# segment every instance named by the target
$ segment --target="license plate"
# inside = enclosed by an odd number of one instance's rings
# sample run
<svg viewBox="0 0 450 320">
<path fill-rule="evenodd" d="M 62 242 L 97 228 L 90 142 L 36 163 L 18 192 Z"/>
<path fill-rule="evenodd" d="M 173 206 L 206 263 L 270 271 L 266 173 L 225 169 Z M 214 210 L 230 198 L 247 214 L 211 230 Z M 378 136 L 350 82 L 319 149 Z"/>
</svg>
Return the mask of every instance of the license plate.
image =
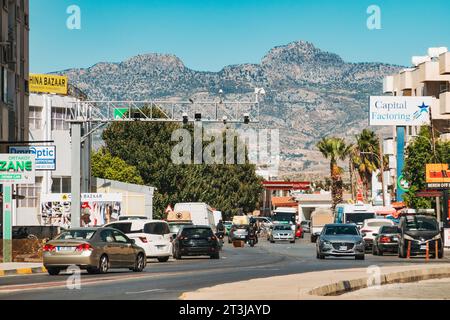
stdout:
<svg viewBox="0 0 450 320">
<path fill-rule="evenodd" d="M 393 239 L 394 241 L 398 241 L 398 237 L 393 237 Z"/>
<path fill-rule="evenodd" d="M 157 249 L 161 251 L 164 250 L 165 246 L 157 246 Z"/>
<path fill-rule="evenodd" d="M 421 245 L 420 248 L 420 250 L 426 250 L 426 245 Z"/>
<path fill-rule="evenodd" d="M 341 251 L 346 251 L 347 250 L 347 246 L 340 246 L 339 249 Z"/>
<path fill-rule="evenodd" d="M 56 247 L 56 251 L 61 252 L 75 251 L 75 247 Z"/>
</svg>

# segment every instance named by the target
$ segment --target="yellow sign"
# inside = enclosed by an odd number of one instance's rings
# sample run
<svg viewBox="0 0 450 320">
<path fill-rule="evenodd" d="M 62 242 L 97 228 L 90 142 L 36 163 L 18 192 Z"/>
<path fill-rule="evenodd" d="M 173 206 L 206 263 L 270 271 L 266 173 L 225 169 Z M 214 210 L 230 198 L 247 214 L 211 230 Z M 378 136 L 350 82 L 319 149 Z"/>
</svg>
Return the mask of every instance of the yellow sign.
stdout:
<svg viewBox="0 0 450 320">
<path fill-rule="evenodd" d="M 50 75 L 40 74 L 30 74 L 29 79 L 30 77 L 30 92 L 41 93 L 52 93 L 56 94 L 67 95 L 68 89 L 68 80 L 67 76 Z"/>
<path fill-rule="evenodd" d="M 450 174 L 449 165 L 447 164 L 427 164 L 426 167 L 426 182 L 429 183 L 450 183 Z"/>
</svg>

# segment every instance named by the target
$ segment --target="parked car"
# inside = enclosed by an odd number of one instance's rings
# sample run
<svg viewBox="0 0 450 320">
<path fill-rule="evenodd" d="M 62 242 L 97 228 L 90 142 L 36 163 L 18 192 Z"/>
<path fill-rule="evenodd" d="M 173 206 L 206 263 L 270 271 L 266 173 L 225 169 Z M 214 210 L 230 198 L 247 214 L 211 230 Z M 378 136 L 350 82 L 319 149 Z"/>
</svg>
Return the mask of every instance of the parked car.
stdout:
<svg viewBox="0 0 450 320">
<path fill-rule="evenodd" d="M 366 245 L 366 250 L 371 249 L 374 239 L 375 238 L 374 233 L 378 233 L 378 232 L 382 226 L 394 226 L 394 222 L 392 220 L 388 219 L 368 219 L 364 220 L 363 225 L 360 232 L 365 234 L 364 240 Z"/>
<path fill-rule="evenodd" d="M 248 236 L 248 225 L 233 225 L 230 230 L 228 237 L 228 243 L 232 243 L 233 241 L 238 240 L 246 241 Z"/>
<path fill-rule="evenodd" d="M 43 248 L 43 264 L 47 271 L 51 275 L 58 275 L 62 270 L 66 269 L 70 266 L 75 265 L 82 269 L 86 269 L 88 273 L 105 273 L 111 268 L 128 268 L 136 272 L 142 272 L 146 265 L 145 252 L 143 248 L 135 244 L 134 240 L 127 237 L 124 233 L 115 229 L 101 227 L 103 228 L 74 228 L 63 232 L 54 239 L 46 243 Z"/>
<path fill-rule="evenodd" d="M 175 259 L 180 259 L 184 256 L 208 256 L 213 259 L 219 259 L 220 257 L 219 250 L 220 252 L 220 245 L 218 240 L 210 226 L 201 226 L 193 225 L 183 227 L 179 232 L 173 242 L 173 255 Z"/>
<path fill-rule="evenodd" d="M 276 224 L 275 226 L 274 224 L 272 231 L 271 231 L 269 240 L 271 243 L 275 243 L 277 241 L 288 241 L 291 243 L 295 243 L 295 232 L 296 231 L 292 230 L 291 225 L 287 224 Z"/>
<path fill-rule="evenodd" d="M 130 238 L 135 240 L 136 244 L 144 249 L 147 258 L 155 258 L 160 262 L 167 262 L 172 254 L 171 232 L 167 222 L 159 220 L 145 220 L 140 219 L 136 220 L 117 221 L 104 226 L 120 230 Z"/>
<path fill-rule="evenodd" d="M 377 233 L 373 233 L 374 239 L 372 247 L 372 255 L 378 255 L 382 256 L 386 252 L 390 252 L 397 253 L 398 249 L 399 231 L 398 226 L 385 226 L 381 227 Z"/>
<path fill-rule="evenodd" d="M 259 217 L 253 217 L 254 220 L 255 218 L 256 223 L 261 227 L 269 228 L 273 224 L 271 219 L 267 217 L 261 217 L 257 216 Z"/>
<path fill-rule="evenodd" d="M 349 256 L 355 257 L 356 260 L 365 260 L 365 251 L 364 234 L 361 234 L 356 224 L 326 224 L 324 227 L 316 243 L 316 255 L 318 259 L 324 259 L 328 256 L 344 257 Z"/>
<path fill-rule="evenodd" d="M 399 257 L 403 258 L 407 257 L 407 252 L 410 243 L 410 255 L 413 256 L 426 254 L 427 244 L 428 246 L 430 256 L 436 257 L 436 248 L 437 250 L 437 258 L 442 259 L 444 254 L 443 249 L 443 243 L 440 231 L 439 224 L 435 218 L 431 216 L 414 214 L 408 214 L 400 217 L 399 230 L 399 244 L 398 253 Z"/>
<path fill-rule="evenodd" d="M 305 233 L 310 233 L 311 231 L 311 220 L 303 220 L 305 221 L 301 221 L 300 225 L 301 225 L 304 232 Z"/>
</svg>

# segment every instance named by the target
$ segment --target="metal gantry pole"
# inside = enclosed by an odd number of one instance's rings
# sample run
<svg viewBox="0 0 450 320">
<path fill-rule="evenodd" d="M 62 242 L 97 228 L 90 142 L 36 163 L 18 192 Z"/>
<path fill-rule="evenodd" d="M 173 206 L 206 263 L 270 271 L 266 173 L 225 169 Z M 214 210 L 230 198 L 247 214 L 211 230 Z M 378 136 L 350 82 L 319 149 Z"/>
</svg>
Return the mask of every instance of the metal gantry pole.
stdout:
<svg viewBox="0 0 450 320">
<path fill-rule="evenodd" d="M 81 206 L 81 192 L 80 188 L 81 182 L 81 131 L 82 122 L 71 122 L 71 169 L 72 173 L 71 182 L 71 227 L 81 227 L 81 218 L 80 214 Z"/>
</svg>

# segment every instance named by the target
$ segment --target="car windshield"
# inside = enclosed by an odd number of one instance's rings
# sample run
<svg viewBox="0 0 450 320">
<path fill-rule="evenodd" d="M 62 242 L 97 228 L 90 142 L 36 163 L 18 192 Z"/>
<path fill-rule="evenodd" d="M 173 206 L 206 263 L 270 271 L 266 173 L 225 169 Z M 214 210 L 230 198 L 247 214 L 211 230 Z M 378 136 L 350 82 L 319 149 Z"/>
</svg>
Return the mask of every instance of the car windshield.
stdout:
<svg viewBox="0 0 450 320">
<path fill-rule="evenodd" d="M 290 226 L 288 225 L 278 225 L 274 227 L 274 230 L 284 230 L 282 231 L 292 230 Z"/>
<path fill-rule="evenodd" d="M 383 226 L 380 230 L 380 234 L 393 234 L 398 233 L 398 230 L 396 226 Z"/>
<path fill-rule="evenodd" d="M 347 224 L 354 223 L 356 224 L 365 222 L 364 221 L 364 220 L 374 218 L 376 214 L 367 212 L 360 213 L 356 213 L 352 212 L 353 213 L 347 213 L 346 216 L 346 222 Z"/>
<path fill-rule="evenodd" d="M 213 236 L 212 230 L 208 228 L 186 228 L 182 230 L 182 232 L 183 236 L 190 237 L 209 237 Z"/>
<path fill-rule="evenodd" d="M 59 240 L 87 240 L 91 239 L 94 234 L 95 234 L 96 230 L 70 230 L 62 233 L 54 239 Z"/>
<path fill-rule="evenodd" d="M 330 227 L 326 227 L 325 234 L 326 235 L 358 235 L 358 232 L 356 227 L 354 226 L 328 226 Z"/>
<path fill-rule="evenodd" d="M 434 231 L 438 230 L 438 225 L 435 219 L 431 217 L 417 216 L 407 216 L 406 219 L 406 230 L 413 231 Z"/>
<path fill-rule="evenodd" d="M 373 222 L 369 222 L 368 221 L 367 226 L 372 227 L 390 226 L 392 225 L 392 222 L 388 221 L 371 221 Z"/>
</svg>

